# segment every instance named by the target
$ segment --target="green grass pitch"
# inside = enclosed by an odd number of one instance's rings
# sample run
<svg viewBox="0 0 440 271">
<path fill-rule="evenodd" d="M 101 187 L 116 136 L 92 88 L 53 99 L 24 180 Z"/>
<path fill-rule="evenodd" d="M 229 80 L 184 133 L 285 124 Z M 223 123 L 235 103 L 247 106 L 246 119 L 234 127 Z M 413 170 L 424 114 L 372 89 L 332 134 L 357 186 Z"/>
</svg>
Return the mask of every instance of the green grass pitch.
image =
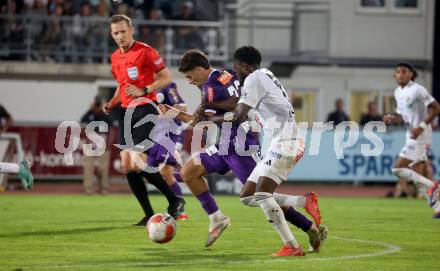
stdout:
<svg viewBox="0 0 440 271">
<path fill-rule="evenodd" d="M 370 271 L 377 270 L 440 270 L 439 258 L 440 248 L 440 221 L 431 219 L 432 212 L 422 200 L 357 199 L 353 198 L 320 198 L 323 221 L 329 228 L 329 237 L 320 253 L 308 254 L 304 257 L 274 258 L 268 255 L 281 247 L 281 240 L 264 217 L 261 209 L 242 206 L 237 196 L 217 196 L 217 201 L 224 212 L 231 217 L 232 225 L 210 249 L 203 248 L 207 235 L 208 219 L 193 196 L 187 196 L 187 211 L 191 220 L 178 222 L 177 236 L 170 243 L 160 245 L 147 240 L 144 228 L 130 225 L 141 218 L 140 207 L 131 195 L 98 196 L 64 195 L 54 196 L 32 195 L 0 195 L 0 270 L 177 270 L 181 271 L 202 270 L 362 270 Z M 163 197 L 152 196 L 152 202 L 156 212 L 165 211 L 167 203 Z M 308 249 L 307 237 L 300 229 L 292 228 L 302 245 Z"/>
</svg>

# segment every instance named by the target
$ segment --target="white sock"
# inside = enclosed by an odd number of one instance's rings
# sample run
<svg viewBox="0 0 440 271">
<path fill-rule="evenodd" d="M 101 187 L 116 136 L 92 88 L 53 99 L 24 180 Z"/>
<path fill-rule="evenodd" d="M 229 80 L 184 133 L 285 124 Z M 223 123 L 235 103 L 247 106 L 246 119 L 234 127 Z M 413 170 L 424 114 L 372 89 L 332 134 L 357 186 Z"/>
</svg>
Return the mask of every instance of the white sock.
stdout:
<svg viewBox="0 0 440 271">
<path fill-rule="evenodd" d="M 257 202 L 263 210 L 265 215 L 268 220 L 279 234 L 284 244 L 292 246 L 298 249 L 299 245 L 289 227 L 286 221 L 282 210 L 275 200 L 273 195 L 271 193 L 261 192 L 257 192 L 254 194 Z"/>
<path fill-rule="evenodd" d="M 217 211 L 213 213 L 208 216 L 209 218 L 210 223 L 209 228 L 210 232 L 211 231 L 217 221 L 218 221 L 222 218 L 224 217 L 224 216 L 220 209 L 218 210 Z"/>
<path fill-rule="evenodd" d="M 306 202 L 306 198 L 303 196 L 294 196 L 282 194 L 274 193 L 273 195 L 275 200 L 278 204 L 280 206 L 299 207 L 303 207 L 304 209 Z M 249 197 L 244 197 L 240 198 L 240 201 L 245 205 L 251 207 L 258 207 L 260 206 L 256 201 L 254 196 L 247 196 Z"/>
<path fill-rule="evenodd" d="M 273 195 L 275 199 L 279 206 L 299 207 L 300 207 L 304 208 L 306 203 L 306 197 L 302 196 L 295 196 L 283 194 L 274 193 Z"/>
<path fill-rule="evenodd" d="M 256 201 L 254 196 L 249 196 L 245 197 L 241 197 L 240 199 L 241 203 L 247 206 L 252 207 L 258 207 L 260 206 Z"/>
<path fill-rule="evenodd" d="M 408 181 L 413 181 L 416 185 L 420 184 L 428 188 L 434 187 L 434 183 L 430 180 L 421 175 L 414 171 L 408 168 L 393 168 L 392 171 L 395 175 L 404 179 Z"/>
<path fill-rule="evenodd" d="M 15 174 L 19 173 L 19 165 L 14 163 L 8 163 L 0 162 L 0 173 L 15 173 Z"/>
<path fill-rule="evenodd" d="M 432 207 L 436 213 L 439 212 L 440 212 L 440 202 L 437 200 L 436 202 Z"/>
</svg>

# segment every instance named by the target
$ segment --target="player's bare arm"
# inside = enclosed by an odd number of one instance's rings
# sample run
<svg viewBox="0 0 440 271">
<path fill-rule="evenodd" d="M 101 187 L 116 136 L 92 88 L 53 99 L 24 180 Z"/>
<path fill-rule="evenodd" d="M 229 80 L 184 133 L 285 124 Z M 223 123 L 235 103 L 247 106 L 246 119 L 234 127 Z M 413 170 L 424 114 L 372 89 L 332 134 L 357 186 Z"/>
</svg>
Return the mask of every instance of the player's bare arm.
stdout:
<svg viewBox="0 0 440 271">
<path fill-rule="evenodd" d="M 121 102 L 120 94 L 120 90 L 119 86 L 118 86 L 115 92 L 113 97 L 112 98 L 109 102 L 104 104 L 103 106 L 103 110 L 105 114 L 109 114 L 115 106 Z"/>
<path fill-rule="evenodd" d="M 201 121 L 211 120 L 212 121 L 219 123 L 224 122 L 217 117 L 214 117 L 214 120 L 212 120 L 205 114 L 205 109 L 208 108 L 217 110 L 232 111 L 236 108 L 239 98 L 237 97 L 231 97 L 231 98 L 224 100 L 219 101 L 207 102 L 200 104 L 195 111 L 194 115 L 193 113 L 194 118 L 194 122 L 197 123 Z"/>
<path fill-rule="evenodd" d="M 161 114 L 165 114 L 169 111 L 171 110 L 175 112 L 176 114 L 175 119 L 176 119 L 183 122 L 191 122 L 191 125 L 194 126 L 195 124 L 193 115 L 189 114 L 174 107 L 164 104 L 160 104 L 159 107 L 159 109 Z"/>
<path fill-rule="evenodd" d="M 236 124 L 240 124 L 244 122 L 248 119 L 248 113 L 251 108 L 251 107 L 243 103 L 239 103 L 236 107 L 232 112 L 228 112 L 223 116 L 216 116 L 208 117 L 207 120 L 218 124 L 227 121 L 231 121 Z"/>
<path fill-rule="evenodd" d="M 239 97 L 231 97 L 231 98 L 224 100 L 219 101 L 207 102 L 203 104 L 202 105 L 205 110 L 205 108 L 209 108 L 227 111 L 233 111 L 237 106 L 238 100 L 239 102 Z"/>
<path fill-rule="evenodd" d="M 178 110 L 183 112 L 187 112 L 187 106 L 185 105 L 181 105 L 177 104 L 172 107 Z"/>
<path fill-rule="evenodd" d="M 428 126 L 428 125 L 432 123 L 436 116 L 440 114 L 440 105 L 437 101 L 433 101 L 432 103 L 428 105 L 429 113 L 426 119 L 417 127 L 412 129 L 411 132 L 411 138 L 416 139 L 419 137 Z"/>
</svg>

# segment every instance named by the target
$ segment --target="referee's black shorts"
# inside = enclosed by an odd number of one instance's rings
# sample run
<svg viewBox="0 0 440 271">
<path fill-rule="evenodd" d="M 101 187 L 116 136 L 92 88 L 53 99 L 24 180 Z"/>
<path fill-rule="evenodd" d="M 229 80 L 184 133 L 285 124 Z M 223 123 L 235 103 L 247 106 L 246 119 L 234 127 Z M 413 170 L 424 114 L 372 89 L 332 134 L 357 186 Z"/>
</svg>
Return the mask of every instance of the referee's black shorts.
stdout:
<svg viewBox="0 0 440 271">
<path fill-rule="evenodd" d="M 152 144 L 150 135 L 152 132 L 155 125 L 158 121 L 159 113 L 155 106 L 151 103 L 148 104 L 137 106 L 134 110 L 129 108 L 122 108 L 121 113 L 119 119 L 119 141 L 121 145 L 127 145 L 126 147 L 132 148 L 142 143 L 146 139 L 150 139 L 150 144 L 146 145 L 142 144 L 141 148 L 145 149 L 144 153 L 151 147 L 150 145 Z M 131 123 L 129 124 L 129 128 L 131 131 L 131 137 L 133 142 L 133 146 L 130 146 L 131 144 L 130 140 L 127 142 L 125 137 L 129 137 L 129 135 L 124 135 L 125 126 L 125 115 L 131 111 L 133 112 L 131 119 Z M 146 116 L 150 114 L 149 121 L 139 126 L 133 127 Z"/>
</svg>

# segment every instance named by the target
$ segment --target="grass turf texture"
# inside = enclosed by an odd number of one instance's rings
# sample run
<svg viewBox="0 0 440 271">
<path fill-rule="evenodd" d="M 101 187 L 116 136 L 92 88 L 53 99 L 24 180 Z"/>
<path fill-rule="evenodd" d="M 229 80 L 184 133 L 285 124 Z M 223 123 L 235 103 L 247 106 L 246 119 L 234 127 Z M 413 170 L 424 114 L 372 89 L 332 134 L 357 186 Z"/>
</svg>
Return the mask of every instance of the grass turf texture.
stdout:
<svg viewBox="0 0 440 271">
<path fill-rule="evenodd" d="M 161 245 L 148 241 L 144 228 L 130 225 L 141 218 L 141 211 L 134 197 L 127 195 L 105 196 L 82 196 L 0 195 L 0 270 L 192 270 L 369 270 L 439 270 L 438 255 L 440 248 L 439 220 L 433 220 L 424 200 L 412 200 L 333 198 L 320 198 L 324 224 L 328 225 L 330 233 L 321 253 L 309 254 L 305 257 L 273 258 L 268 255 L 281 247 L 281 240 L 266 220 L 260 208 L 252 208 L 241 205 L 237 196 L 217 196 L 217 201 L 224 212 L 231 217 L 232 227 L 209 249 L 203 248 L 207 235 L 208 219 L 195 199 L 187 195 L 187 211 L 191 220 L 178 222 L 177 236 L 171 242 Z M 163 197 L 152 196 L 152 203 L 157 213 L 166 210 L 167 203 Z M 306 236 L 301 230 L 291 227 L 304 248 L 309 248 Z"/>
</svg>

